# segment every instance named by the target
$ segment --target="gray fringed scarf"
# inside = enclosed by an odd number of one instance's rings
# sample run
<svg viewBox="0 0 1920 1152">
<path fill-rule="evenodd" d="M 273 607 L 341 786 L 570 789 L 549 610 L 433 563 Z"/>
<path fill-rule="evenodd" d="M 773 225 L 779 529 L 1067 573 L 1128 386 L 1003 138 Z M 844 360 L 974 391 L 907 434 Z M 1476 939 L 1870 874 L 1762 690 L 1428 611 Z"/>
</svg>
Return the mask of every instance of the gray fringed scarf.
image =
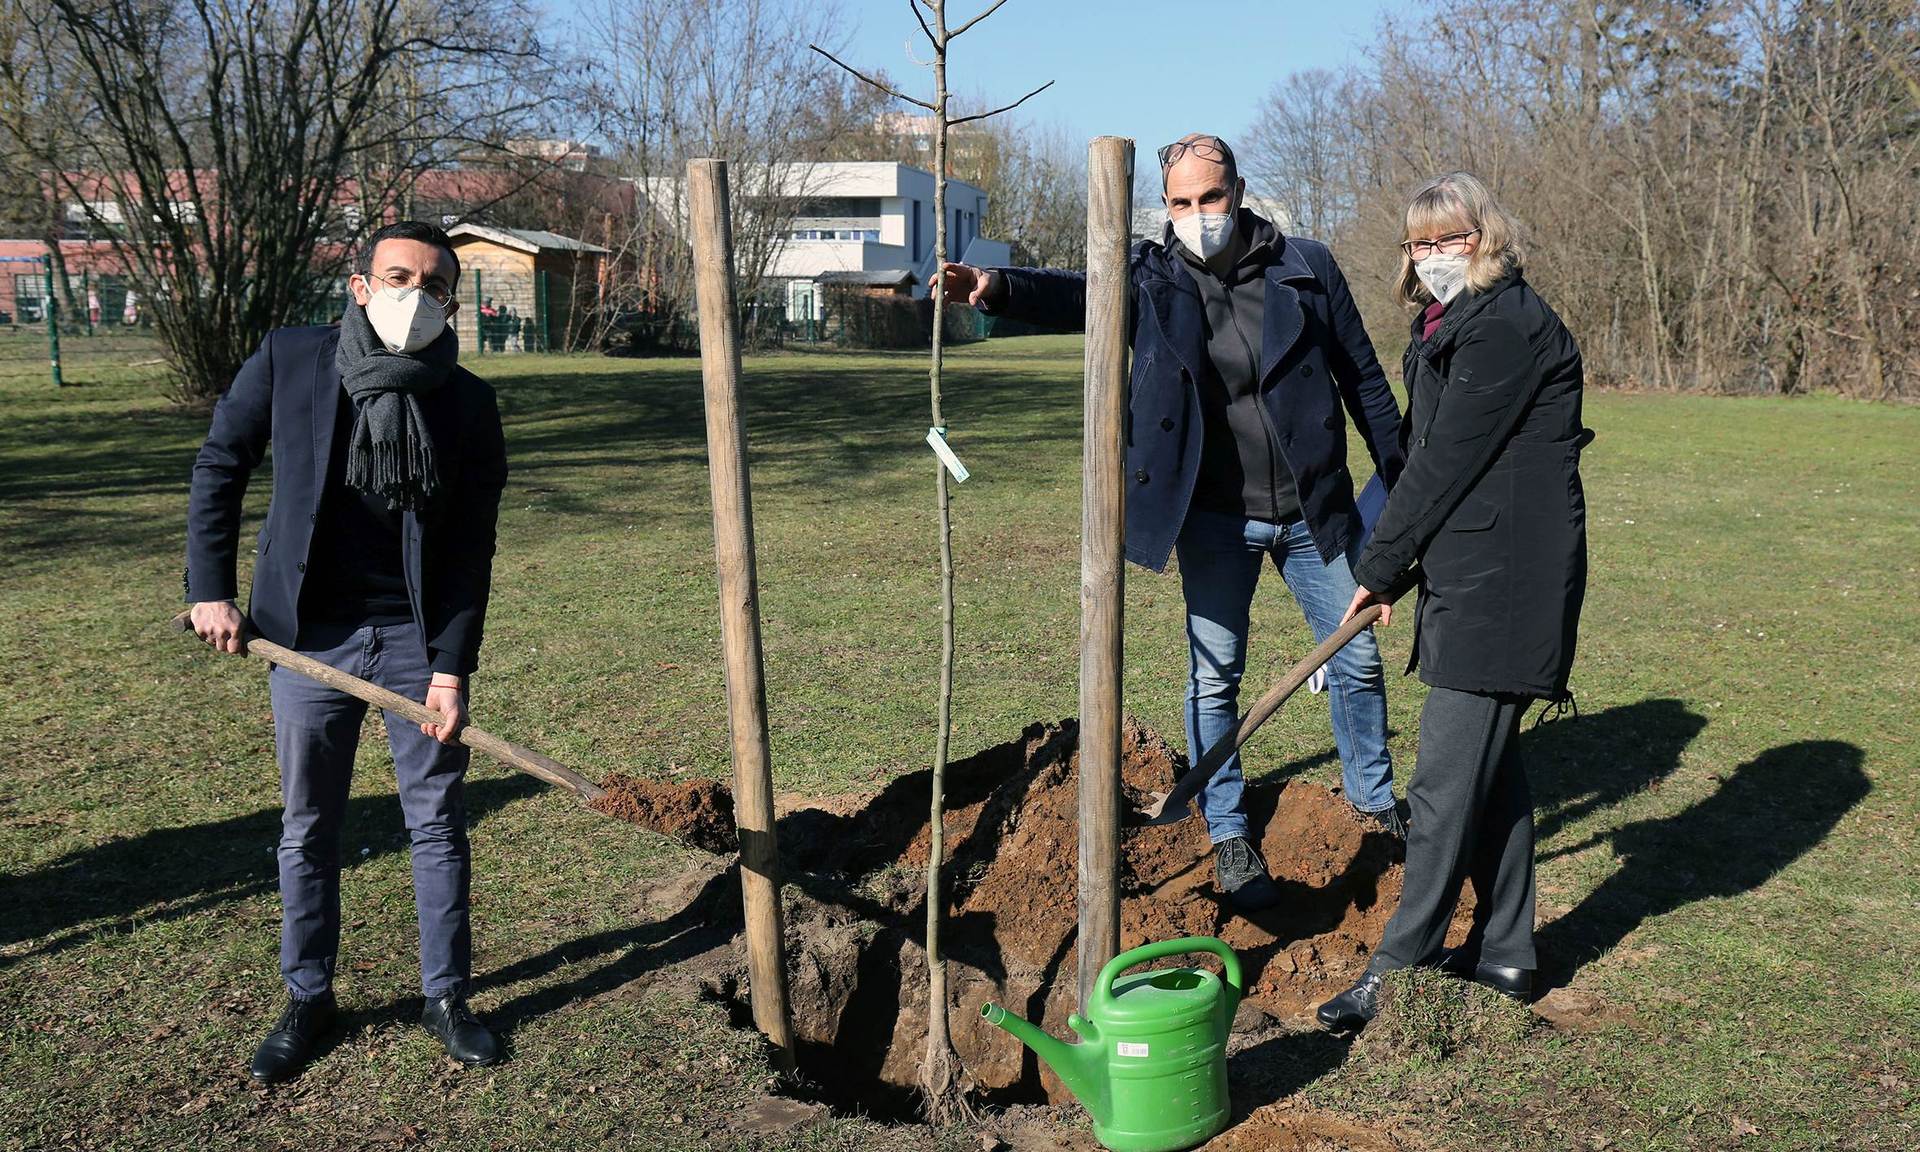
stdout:
<svg viewBox="0 0 1920 1152">
<path fill-rule="evenodd" d="M 341 382 L 356 410 L 348 442 L 346 483 L 355 490 L 387 498 L 390 507 L 419 510 L 435 497 L 439 487 L 436 453 L 418 398 L 444 385 L 457 358 L 457 337 L 450 327 L 419 353 L 402 354 L 389 351 L 375 332 L 362 307 L 349 303 L 341 320 L 336 362 Z"/>
</svg>

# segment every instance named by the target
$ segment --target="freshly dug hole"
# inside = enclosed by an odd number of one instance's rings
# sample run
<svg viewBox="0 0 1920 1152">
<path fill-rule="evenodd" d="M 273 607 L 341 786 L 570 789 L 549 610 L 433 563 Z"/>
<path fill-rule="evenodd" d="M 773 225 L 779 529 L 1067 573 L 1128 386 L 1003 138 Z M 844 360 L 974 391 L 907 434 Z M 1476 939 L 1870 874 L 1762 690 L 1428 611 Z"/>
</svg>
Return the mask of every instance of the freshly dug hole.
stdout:
<svg viewBox="0 0 1920 1152">
<path fill-rule="evenodd" d="M 1016 1040 L 979 1019 L 979 1006 L 989 999 L 1063 1037 L 1076 994 L 1077 848 L 1077 722 L 1029 726 L 1019 738 L 948 766 L 948 980 L 954 995 L 953 1039 L 973 1085 L 993 1103 L 1065 1098 L 1064 1090 Z M 800 809 L 780 821 L 791 1008 L 804 1074 L 825 1084 L 831 1095 L 874 1112 L 894 1112 L 909 1102 L 924 1049 L 926 1010 L 923 898 L 929 773 L 899 778 L 858 812 Z M 1392 840 L 1338 797 L 1316 785 L 1291 781 L 1248 785 L 1248 807 L 1266 859 L 1286 898 L 1278 908 L 1248 918 L 1232 914 L 1213 888 L 1211 852 L 1203 820 L 1125 831 L 1122 840 L 1122 947 L 1193 935 L 1218 937 L 1239 951 L 1253 1004 L 1282 1019 L 1297 1019 L 1359 975 L 1399 896 L 1400 876 Z M 1130 807 L 1170 783 L 1186 763 L 1160 736 L 1130 720 L 1124 733 L 1123 787 Z M 736 964 L 722 979 L 740 997 L 747 995 L 745 971 Z"/>
</svg>

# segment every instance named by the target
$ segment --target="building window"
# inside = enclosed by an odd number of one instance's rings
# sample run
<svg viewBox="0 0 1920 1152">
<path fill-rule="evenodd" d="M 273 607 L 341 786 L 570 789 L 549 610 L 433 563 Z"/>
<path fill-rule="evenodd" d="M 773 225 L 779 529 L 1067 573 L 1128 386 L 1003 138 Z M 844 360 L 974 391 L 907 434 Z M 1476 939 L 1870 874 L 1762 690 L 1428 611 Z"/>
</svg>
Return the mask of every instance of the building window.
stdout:
<svg viewBox="0 0 1920 1152">
<path fill-rule="evenodd" d="M 124 223 L 121 207 L 117 201 L 106 200 L 104 201 L 70 202 L 66 205 L 66 218 L 68 222 L 79 224 L 91 223 L 96 220 L 107 225 L 120 225 Z"/>
<path fill-rule="evenodd" d="M 799 228 L 790 231 L 789 238 L 796 240 L 849 241 L 867 241 L 878 242 L 880 238 L 879 228 Z"/>
</svg>

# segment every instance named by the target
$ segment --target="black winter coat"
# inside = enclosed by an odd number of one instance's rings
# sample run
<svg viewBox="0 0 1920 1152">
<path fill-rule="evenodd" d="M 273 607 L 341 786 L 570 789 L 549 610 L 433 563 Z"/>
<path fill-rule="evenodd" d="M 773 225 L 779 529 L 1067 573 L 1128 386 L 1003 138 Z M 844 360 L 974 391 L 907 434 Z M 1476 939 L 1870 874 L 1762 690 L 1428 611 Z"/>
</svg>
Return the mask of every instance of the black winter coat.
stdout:
<svg viewBox="0 0 1920 1152">
<path fill-rule="evenodd" d="M 1586 584 L 1585 502 L 1578 467 L 1581 450 L 1593 437 L 1582 425 L 1582 360 L 1574 339 L 1558 317 L 1517 272 L 1478 294 L 1455 299 L 1431 340 L 1421 341 L 1418 321 L 1402 367 L 1411 405 L 1402 429 L 1408 461 L 1354 572 L 1358 582 L 1376 593 L 1401 593 L 1418 581 L 1414 653 L 1407 667 L 1431 685 L 1469 691 L 1557 698 L 1565 693 L 1575 651 L 1578 620 Z"/>
<path fill-rule="evenodd" d="M 1358 427 L 1382 483 L 1391 487 L 1402 466 L 1403 431 L 1398 408 L 1341 271 L 1324 244 L 1288 235 L 1277 246 L 1265 278 L 1258 381 L 1272 425 L 1293 475 L 1305 523 L 1324 562 L 1345 554 L 1365 532 L 1348 466 L 1346 419 Z M 1158 242 L 1144 241 L 1133 247 L 1129 271 L 1133 292 L 1129 319 L 1132 356 L 1126 450 L 1125 548 L 1128 560 L 1155 571 L 1164 570 L 1186 518 L 1200 471 L 1205 432 L 1198 384 L 1214 371 L 1208 352 L 1204 304 L 1185 261 Z M 1081 330 L 1085 315 L 1085 274 L 1051 269 L 1004 268 L 1009 295 L 1002 308 L 989 304 L 985 310 L 1051 328 Z"/>
<path fill-rule="evenodd" d="M 214 410 L 211 428 L 195 462 L 190 495 L 185 593 L 189 602 L 234 599 L 243 497 L 251 475 L 273 445 L 273 495 L 258 539 L 249 606 L 250 619 L 264 638 L 287 647 L 299 646 L 299 603 L 335 437 L 350 431 L 337 426 L 340 381 L 335 360 L 339 329 L 333 326 L 276 329 L 245 364 Z M 408 596 L 434 671 L 468 676 L 476 669 L 488 602 L 498 509 L 508 470 L 495 392 L 486 383 L 456 365 L 446 386 L 427 395 L 421 403 L 435 444 L 446 491 L 430 510 L 402 515 L 402 558 Z"/>
</svg>

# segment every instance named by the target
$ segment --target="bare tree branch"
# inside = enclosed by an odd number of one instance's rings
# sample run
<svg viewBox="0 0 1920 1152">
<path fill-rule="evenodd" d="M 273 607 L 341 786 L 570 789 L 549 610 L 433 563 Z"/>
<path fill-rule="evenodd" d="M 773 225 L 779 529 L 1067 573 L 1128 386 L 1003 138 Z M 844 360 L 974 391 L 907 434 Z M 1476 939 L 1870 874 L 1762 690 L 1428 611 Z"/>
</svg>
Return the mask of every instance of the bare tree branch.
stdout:
<svg viewBox="0 0 1920 1152">
<path fill-rule="evenodd" d="M 947 42 L 963 34 L 998 10 L 1007 0 L 995 0 L 992 4 L 986 9 L 960 26 L 946 33 Z"/>
<path fill-rule="evenodd" d="M 810 49 L 825 57 L 855 77 L 871 86 L 896 98 L 937 114 L 938 110 L 934 105 L 901 92 L 889 85 L 859 71 L 817 45 L 809 45 Z"/>
<path fill-rule="evenodd" d="M 1035 96 L 1053 86 L 1054 82 L 1050 80 L 1012 103 L 981 113 L 955 118 L 950 118 L 947 122 L 950 126 L 981 120 L 1013 110 Z"/>
</svg>

